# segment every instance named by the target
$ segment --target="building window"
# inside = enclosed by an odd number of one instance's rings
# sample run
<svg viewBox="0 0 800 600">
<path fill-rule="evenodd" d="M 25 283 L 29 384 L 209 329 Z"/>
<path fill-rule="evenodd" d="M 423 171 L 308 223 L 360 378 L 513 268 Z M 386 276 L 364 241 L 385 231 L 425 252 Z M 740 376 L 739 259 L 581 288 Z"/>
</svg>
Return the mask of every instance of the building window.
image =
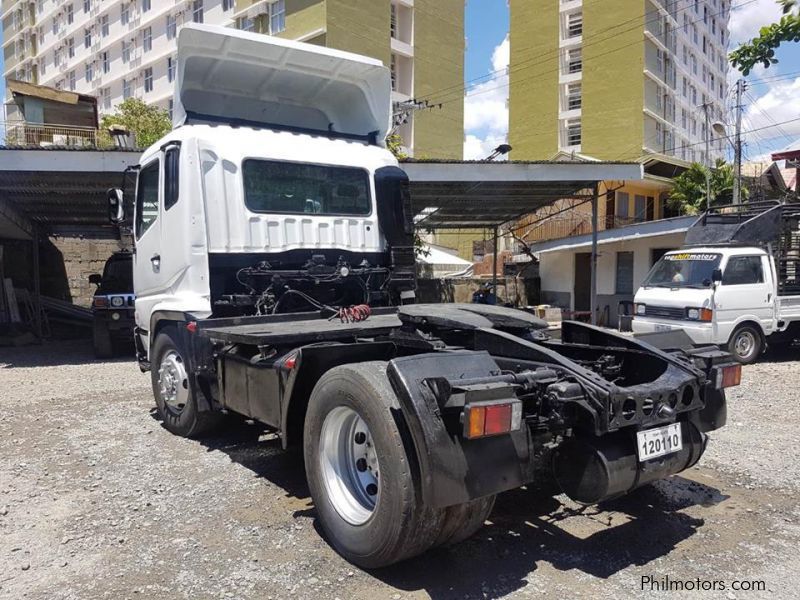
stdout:
<svg viewBox="0 0 800 600">
<path fill-rule="evenodd" d="M 269 32 L 272 36 L 285 30 L 285 0 L 278 0 L 269 5 L 270 30 Z"/>
<path fill-rule="evenodd" d="M 101 61 L 103 73 L 108 74 L 110 71 L 110 60 L 108 51 L 101 52 Z"/>
<path fill-rule="evenodd" d="M 67 20 L 68 24 L 72 24 L 74 20 L 74 9 L 73 5 L 70 4 L 67 8 L 66 15 L 67 13 Z"/>
<path fill-rule="evenodd" d="M 173 117 L 174 105 L 174 101 L 175 100 L 171 99 L 168 102 L 168 112 L 169 118 L 171 121 Z"/>
<path fill-rule="evenodd" d="M 69 88 L 71 91 L 75 91 L 76 87 L 76 74 L 74 70 L 71 70 L 68 76 L 68 80 Z"/>
<path fill-rule="evenodd" d="M 93 64 L 90 62 L 85 65 L 85 78 L 87 82 L 91 82 L 93 79 Z"/>
<path fill-rule="evenodd" d="M 129 4 L 126 2 L 121 5 L 120 10 L 120 20 L 122 25 L 128 25 L 130 18 L 130 9 Z"/>
<path fill-rule="evenodd" d="M 235 4 L 235 0 L 223 0 L 222 5 L 223 11 L 227 12 L 228 11 L 233 9 Z"/>
<path fill-rule="evenodd" d="M 390 37 L 396 39 L 397 37 L 397 6 L 393 2 L 390 6 Z"/>
<path fill-rule="evenodd" d="M 203 23 L 204 19 L 203 6 L 203 0 L 193 0 L 192 7 L 192 18 L 193 22 L 198 23 Z"/>
<path fill-rule="evenodd" d="M 567 70 L 569 74 L 578 73 L 582 71 L 582 52 L 580 48 L 576 48 L 568 51 L 567 66 Z"/>
<path fill-rule="evenodd" d="M 172 57 L 167 57 L 167 74 L 169 82 L 173 82 L 175 77 L 175 59 Z"/>
<path fill-rule="evenodd" d="M 142 0 L 141 5 L 142 12 L 146 12 L 150 10 L 151 8 L 151 0 Z"/>
<path fill-rule="evenodd" d="M 83 7 L 84 13 L 88 13 L 90 12 L 92 3 L 91 0 L 84 0 L 83 3 Z"/>
<path fill-rule="evenodd" d="M 54 51 L 54 65 L 56 66 L 60 66 L 62 61 L 62 53 L 60 48 Z"/>
<path fill-rule="evenodd" d="M 90 48 L 92 44 L 92 34 L 91 29 L 85 29 L 84 32 L 84 44 L 86 49 Z"/>
<path fill-rule="evenodd" d="M 132 88 L 131 81 L 123 78 L 122 83 L 122 90 L 123 100 L 128 99 L 132 97 Z"/>
<path fill-rule="evenodd" d="M 74 58 L 75 54 L 75 49 L 74 38 L 71 38 L 67 40 L 68 57 L 70 58 Z"/>
<path fill-rule="evenodd" d="M 243 31 L 248 31 L 252 32 L 255 31 L 255 20 L 251 18 L 247 17 L 240 17 L 237 21 L 237 28 Z"/>
<path fill-rule="evenodd" d="M 100 18 L 101 28 L 101 36 L 106 38 L 109 34 L 109 19 L 108 15 L 104 15 Z"/>
<path fill-rule="evenodd" d="M 166 18 L 166 31 L 167 39 L 170 40 L 174 39 L 176 37 L 177 29 L 177 19 L 175 15 L 169 14 Z"/>
<path fill-rule="evenodd" d="M 566 31 L 565 38 L 574 38 L 582 35 L 582 13 L 572 13 L 567 16 Z"/>
<path fill-rule="evenodd" d="M 53 35 L 59 34 L 58 33 L 60 29 L 60 22 L 58 18 L 54 17 L 52 23 L 52 31 Z"/>
<path fill-rule="evenodd" d="M 111 91 L 109 87 L 101 89 L 102 108 L 108 111 L 111 107 Z"/>
<path fill-rule="evenodd" d="M 581 108 L 582 101 L 581 94 L 581 83 L 571 83 L 566 85 L 566 110 L 576 110 Z"/>
<path fill-rule="evenodd" d="M 634 253 L 630 251 L 616 252 L 616 276 L 615 293 L 623 295 L 632 295 L 634 291 L 633 289 Z"/>
<path fill-rule="evenodd" d="M 566 146 L 579 146 L 581 143 L 581 121 L 578 119 L 575 119 L 566 121 Z"/>
<path fill-rule="evenodd" d="M 153 92 L 153 71 L 152 67 L 149 67 L 144 70 L 144 89 L 145 93 Z"/>
<path fill-rule="evenodd" d="M 144 52 L 148 52 L 152 50 L 152 27 L 147 27 L 143 29 L 142 36 L 142 44 Z"/>
<path fill-rule="evenodd" d="M 397 91 L 397 59 L 395 54 L 391 55 L 390 65 L 391 87 L 392 91 Z"/>
<path fill-rule="evenodd" d="M 122 59 L 123 63 L 128 63 L 131 59 L 131 42 L 122 41 Z"/>
</svg>

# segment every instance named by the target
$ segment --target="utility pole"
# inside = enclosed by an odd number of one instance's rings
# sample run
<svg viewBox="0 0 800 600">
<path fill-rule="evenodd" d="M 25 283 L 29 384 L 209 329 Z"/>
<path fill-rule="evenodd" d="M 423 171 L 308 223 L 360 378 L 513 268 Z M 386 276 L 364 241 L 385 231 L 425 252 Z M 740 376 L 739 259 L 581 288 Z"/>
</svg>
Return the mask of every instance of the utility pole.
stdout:
<svg viewBox="0 0 800 600">
<path fill-rule="evenodd" d="M 711 193 L 710 174 L 711 170 L 710 161 L 710 141 L 711 131 L 709 110 L 710 108 L 710 102 L 705 102 L 702 106 L 704 110 L 705 122 L 705 152 L 706 172 L 705 176 L 706 182 L 706 207 L 709 211 L 711 207 Z"/>
<path fill-rule="evenodd" d="M 734 176 L 733 199 L 733 204 L 740 204 L 741 200 L 741 171 L 742 147 L 741 132 L 742 110 L 742 95 L 745 90 L 745 80 L 740 78 L 736 84 L 736 99 L 735 108 L 736 112 L 735 135 L 734 148 L 735 152 L 734 159 Z"/>
</svg>

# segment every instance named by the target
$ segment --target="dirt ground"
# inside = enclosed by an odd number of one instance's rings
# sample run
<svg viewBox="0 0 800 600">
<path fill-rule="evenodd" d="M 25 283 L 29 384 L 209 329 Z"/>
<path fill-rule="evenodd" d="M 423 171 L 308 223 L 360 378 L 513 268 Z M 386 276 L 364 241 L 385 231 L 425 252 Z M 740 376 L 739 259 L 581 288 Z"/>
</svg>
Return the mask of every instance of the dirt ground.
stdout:
<svg viewBox="0 0 800 600">
<path fill-rule="evenodd" d="M 457 547 L 437 550 L 400 565 L 375 572 L 364 572 L 341 559 L 320 536 L 302 470 L 295 457 L 280 452 L 278 440 L 245 423 L 207 441 L 182 440 L 166 432 L 155 417 L 148 379 L 129 358 L 104 363 L 93 361 L 88 344 L 71 342 L 0 352 L 0 598 L 83 599 L 108 598 L 330 598 L 351 599 L 540 597 L 545 598 L 612 598 L 685 596 L 651 586 L 672 581 L 707 589 L 687 596 L 693 598 L 795 598 L 800 587 L 799 424 L 800 350 L 745 368 L 743 385 L 729 395 L 729 425 L 713 435 L 709 450 L 697 468 L 616 501 L 586 509 L 524 489 L 501 495 L 485 529 Z"/>
</svg>

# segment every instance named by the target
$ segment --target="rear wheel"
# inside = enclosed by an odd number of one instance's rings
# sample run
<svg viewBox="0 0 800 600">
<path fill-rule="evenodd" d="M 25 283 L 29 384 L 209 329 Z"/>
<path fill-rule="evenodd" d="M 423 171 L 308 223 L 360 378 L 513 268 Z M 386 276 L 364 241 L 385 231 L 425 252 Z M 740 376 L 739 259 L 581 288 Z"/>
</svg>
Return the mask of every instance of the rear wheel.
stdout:
<svg viewBox="0 0 800 600">
<path fill-rule="evenodd" d="M 198 410 L 197 403 L 191 388 L 187 367 L 183 352 L 178 343 L 176 332 L 171 328 L 167 328 L 158 334 L 153 345 L 151 355 L 152 360 L 151 379 L 158 412 L 166 429 L 177 435 L 185 437 L 194 437 L 208 432 L 218 424 L 221 417 L 218 413 Z"/>
<path fill-rule="evenodd" d="M 467 539 L 476 533 L 483 525 L 491 513 L 495 503 L 496 495 L 492 495 L 462 504 L 445 508 L 445 516 L 440 534 L 434 545 L 439 546 L 448 546 L 457 544 Z"/>
<path fill-rule="evenodd" d="M 397 399 L 386 377 L 386 362 L 371 362 L 337 367 L 324 374 L 312 392 L 305 420 L 304 441 L 305 464 L 309 486 L 321 525 L 333 547 L 348 560 L 363 567 L 370 568 L 385 566 L 424 552 L 436 542 L 442 528 L 444 510 L 426 508 L 412 474 L 413 453 Z"/>
<path fill-rule="evenodd" d="M 744 325 L 735 330 L 730 339 L 728 345 L 728 350 L 737 360 L 743 364 L 750 364 L 755 362 L 760 355 L 763 349 L 763 340 L 760 332 L 754 326 L 748 325 Z"/>
</svg>

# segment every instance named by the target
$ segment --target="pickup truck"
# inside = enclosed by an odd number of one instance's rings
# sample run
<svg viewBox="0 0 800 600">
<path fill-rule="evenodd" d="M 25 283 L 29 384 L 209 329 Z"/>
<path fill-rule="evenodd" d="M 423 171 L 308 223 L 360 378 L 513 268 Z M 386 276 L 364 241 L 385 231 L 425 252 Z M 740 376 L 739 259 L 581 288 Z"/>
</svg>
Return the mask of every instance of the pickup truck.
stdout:
<svg viewBox="0 0 800 600">
<path fill-rule="evenodd" d="M 664 255 L 654 266 L 635 295 L 633 330 L 636 334 L 682 329 L 695 343 L 721 345 L 745 365 L 756 361 L 768 344 L 790 343 L 800 337 L 800 204 L 766 202 L 716 208 L 703 215 L 688 231 L 684 248 Z"/>
<path fill-rule="evenodd" d="M 115 223 L 132 219 L 134 235 L 135 338 L 139 367 L 149 373 L 158 413 L 166 430 L 191 438 L 212 432 L 226 412 L 262 422 L 281 437 L 283 447 L 301 449 L 311 496 L 327 540 L 348 560 L 367 569 L 392 564 L 440 545 L 457 543 L 478 531 L 490 513 L 497 494 L 552 475 L 565 493 L 579 502 L 596 503 L 692 467 L 705 451 L 709 432 L 726 424 L 725 388 L 739 383 L 741 366 L 719 349 L 669 341 L 663 348 L 587 325 L 565 322 L 560 340 L 548 337 L 542 321 L 523 311 L 482 304 L 415 304 L 415 272 L 408 178 L 384 143 L 391 115 L 390 71 L 374 59 L 230 29 L 189 24 L 180 31 L 173 131 L 142 154 L 131 203 L 125 190 L 109 190 L 109 210 Z"/>
</svg>

